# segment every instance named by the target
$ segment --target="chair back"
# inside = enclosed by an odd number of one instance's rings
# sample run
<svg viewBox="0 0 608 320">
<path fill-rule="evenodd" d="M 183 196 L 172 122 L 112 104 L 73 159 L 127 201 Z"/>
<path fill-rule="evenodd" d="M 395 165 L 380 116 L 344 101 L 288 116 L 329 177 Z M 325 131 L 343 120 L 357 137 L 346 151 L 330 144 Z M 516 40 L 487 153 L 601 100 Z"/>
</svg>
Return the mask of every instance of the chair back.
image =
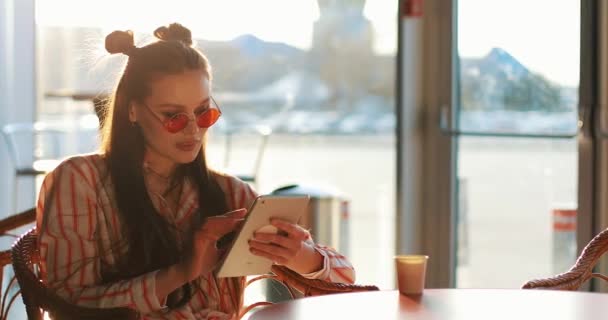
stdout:
<svg viewBox="0 0 608 320">
<path fill-rule="evenodd" d="M 13 266 L 21 291 L 23 302 L 26 308 L 27 315 L 29 320 L 43 320 L 43 311 L 47 311 L 52 319 L 62 320 L 67 319 L 78 319 L 82 320 L 89 319 L 116 319 L 135 320 L 140 318 L 138 313 L 134 310 L 129 308 L 94 308 L 79 306 L 71 303 L 60 297 L 47 287 L 41 280 L 38 275 L 39 265 L 39 260 L 36 229 L 33 228 L 18 239 L 13 246 L 11 250 L 11 254 Z"/>
<path fill-rule="evenodd" d="M 56 160 L 60 158 L 62 153 L 62 142 L 67 134 L 66 130 L 41 122 L 33 123 L 13 123 L 7 124 L 2 127 L 2 135 L 7 147 L 8 154 L 12 163 L 18 175 L 34 175 L 47 172 L 56 164 Z"/>
<path fill-rule="evenodd" d="M 272 130 L 269 126 L 259 125 L 254 127 L 246 126 L 228 126 L 217 129 L 224 134 L 224 151 L 223 170 L 236 176 L 243 181 L 251 183 L 257 188 L 259 174 L 264 156 Z M 251 147 L 255 145 L 255 159 L 251 167 Z M 243 161 L 243 159 L 248 159 L 248 161 Z"/>
<path fill-rule="evenodd" d="M 12 211 L 15 212 L 19 206 L 19 190 L 18 177 L 33 177 L 45 174 L 51 171 L 59 164 L 61 160 L 69 155 L 93 151 L 97 144 L 97 131 L 86 130 L 86 126 L 80 123 L 84 121 L 61 120 L 63 121 L 46 121 L 11 123 L 2 126 L 0 131 L 12 165 L 14 169 Z"/>
</svg>

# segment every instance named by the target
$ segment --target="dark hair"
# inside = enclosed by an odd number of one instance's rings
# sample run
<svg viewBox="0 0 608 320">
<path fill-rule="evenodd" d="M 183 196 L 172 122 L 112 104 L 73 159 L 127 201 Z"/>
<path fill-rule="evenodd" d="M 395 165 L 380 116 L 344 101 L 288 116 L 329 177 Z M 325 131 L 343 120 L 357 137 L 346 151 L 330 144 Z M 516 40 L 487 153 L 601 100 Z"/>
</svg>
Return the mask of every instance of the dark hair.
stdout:
<svg viewBox="0 0 608 320">
<path fill-rule="evenodd" d="M 167 27 L 161 27 L 155 30 L 154 34 L 159 40 L 139 48 L 134 45 L 133 33 L 129 31 L 114 31 L 106 37 L 105 46 L 109 53 L 123 53 L 130 56 L 107 108 L 107 118 L 103 125 L 101 150 L 107 163 L 114 188 L 118 209 L 126 239 L 127 254 L 122 255 L 112 273 L 104 276 L 104 281 L 111 281 L 129 278 L 177 263 L 190 251 L 192 240 L 178 241 L 177 229 L 157 212 L 148 194 L 144 181 L 143 167 L 145 142 L 140 128 L 129 123 L 129 105 L 134 102 L 142 102 L 150 92 L 149 85 L 152 79 L 164 75 L 177 74 L 191 70 L 202 70 L 211 81 L 211 70 L 208 61 L 202 53 L 192 47 L 191 31 L 176 22 Z M 199 190 L 199 212 L 193 215 L 192 229 L 201 226 L 207 217 L 225 213 L 228 207 L 225 195 L 207 165 L 205 155 L 205 143 L 193 162 L 181 165 L 176 171 L 176 175 L 183 179 L 189 179 Z M 169 295 L 167 305 L 171 308 L 177 308 L 188 302 L 192 296 L 193 284 L 188 283 Z"/>
</svg>

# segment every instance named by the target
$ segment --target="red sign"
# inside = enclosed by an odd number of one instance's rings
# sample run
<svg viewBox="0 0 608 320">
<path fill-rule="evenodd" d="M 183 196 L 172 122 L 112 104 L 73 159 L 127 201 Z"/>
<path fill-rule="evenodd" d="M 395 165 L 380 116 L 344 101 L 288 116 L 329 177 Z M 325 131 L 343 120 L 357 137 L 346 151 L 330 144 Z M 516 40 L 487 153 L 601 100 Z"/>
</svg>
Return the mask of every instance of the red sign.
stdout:
<svg viewBox="0 0 608 320">
<path fill-rule="evenodd" d="M 403 0 L 402 5 L 402 17 L 406 18 L 407 17 L 422 17 L 423 13 L 423 0 Z"/>
</svg>

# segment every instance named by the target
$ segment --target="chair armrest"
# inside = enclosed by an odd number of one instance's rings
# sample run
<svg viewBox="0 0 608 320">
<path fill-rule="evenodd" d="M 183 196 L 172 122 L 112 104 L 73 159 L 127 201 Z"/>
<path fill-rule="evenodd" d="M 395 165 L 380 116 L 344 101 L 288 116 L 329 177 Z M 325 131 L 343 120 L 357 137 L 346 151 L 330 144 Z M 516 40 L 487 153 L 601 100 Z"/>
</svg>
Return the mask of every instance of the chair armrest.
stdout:
<svg viewBox="0 0 608 320">
<path fill-rule="evenodd" d="M 36 221 L 36 208 L 31 208 L 27 210 L 8 217 L 0 220 L 0 235 L 5 234 L 9 231 Z"/>
<path fill-rule="evenodd" d="M 532 280 L 525 283 L 521 289 L 542 289 L 565 290 L 575 291 L 586 281 L 593 277 L 601 278 L 607 280 L 605 276 L 593 273 L 593 268 L 601 257 L 608 249 L 608 228 L 594 237 L 585 247 L 582 251 L 575 264 L 569 271 L 549 278 Z"/>
<path fill-rule="evenodd" d="M 306 278 L 284 266 L 274 265 L 272 267 L 272 272 L 276 275 L 276 279 L 293 288 L 301 292 L 306 296 L 312 296 L 328 294 L 353 292 L 364 291 L 377 291 L 380 289 L 373 285 L 360 285 L 354 284 L 336 283 L 315 279 L 310 279 Z"/>
</svg>

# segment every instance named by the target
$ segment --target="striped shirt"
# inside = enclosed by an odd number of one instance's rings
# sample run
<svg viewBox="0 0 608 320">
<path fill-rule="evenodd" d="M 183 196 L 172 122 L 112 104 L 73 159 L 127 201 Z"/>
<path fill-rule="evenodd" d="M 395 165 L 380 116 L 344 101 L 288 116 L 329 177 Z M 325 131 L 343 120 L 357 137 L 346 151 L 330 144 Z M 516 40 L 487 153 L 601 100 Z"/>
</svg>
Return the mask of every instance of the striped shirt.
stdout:
<svg viewBox="0 0 608 320">
<path fill-rule="evenodd" d="M 168 311 L 161 304 L 156 294 L 155 276 L 158 270 L 143 274 L 131 279 L 104 284 L 101 276 L 106 269 L 115 265 L 119 254 L 116 249 L 124 238 L 117 209 L 116 199 L 103 156 L 98 154 L 77 156 L 67 159 L 45 177 L 38 199 L 37 208 L 37 227 L 39 231 L 41 274 L 43 281 L 59 295 L 70 302 L 85 306 L 106 308 L 113 307 L 130 307 L 139 311 L 145 319 L 229 319 L 238 312 L 239 302 L 234 299 L 237 294 L 234 284 L 225 278 L 215 278 L 211 273 L 200 277 L 197 281 L 202 290 L 195 290 L 192 299 L 181 308 Z M 171 209 L 162 195 L 149 192 L 153 204 L 160 214 L 176 225 L 181 232 L 187 232 L 189 218 L 198 208 L 198 189 L 185 180 L 176 210 Z M 355 274 L 352 266 L 348 260 L 331 248 L 317 244 L 311 238 L 307 239 L 324 258 L 323 268 L 317 272 L 303 275 L 308 278 L 312 278 L 335 282 L 353 283 Z M 229 209 L 248 208 L 253 202 L 257 195 L 248 184 L 230 175 L 216 173 L 216 179 L 226 195 Z M 246 278 L 241 278 L 241 282 L 243 287 Z"/>
</svg>

